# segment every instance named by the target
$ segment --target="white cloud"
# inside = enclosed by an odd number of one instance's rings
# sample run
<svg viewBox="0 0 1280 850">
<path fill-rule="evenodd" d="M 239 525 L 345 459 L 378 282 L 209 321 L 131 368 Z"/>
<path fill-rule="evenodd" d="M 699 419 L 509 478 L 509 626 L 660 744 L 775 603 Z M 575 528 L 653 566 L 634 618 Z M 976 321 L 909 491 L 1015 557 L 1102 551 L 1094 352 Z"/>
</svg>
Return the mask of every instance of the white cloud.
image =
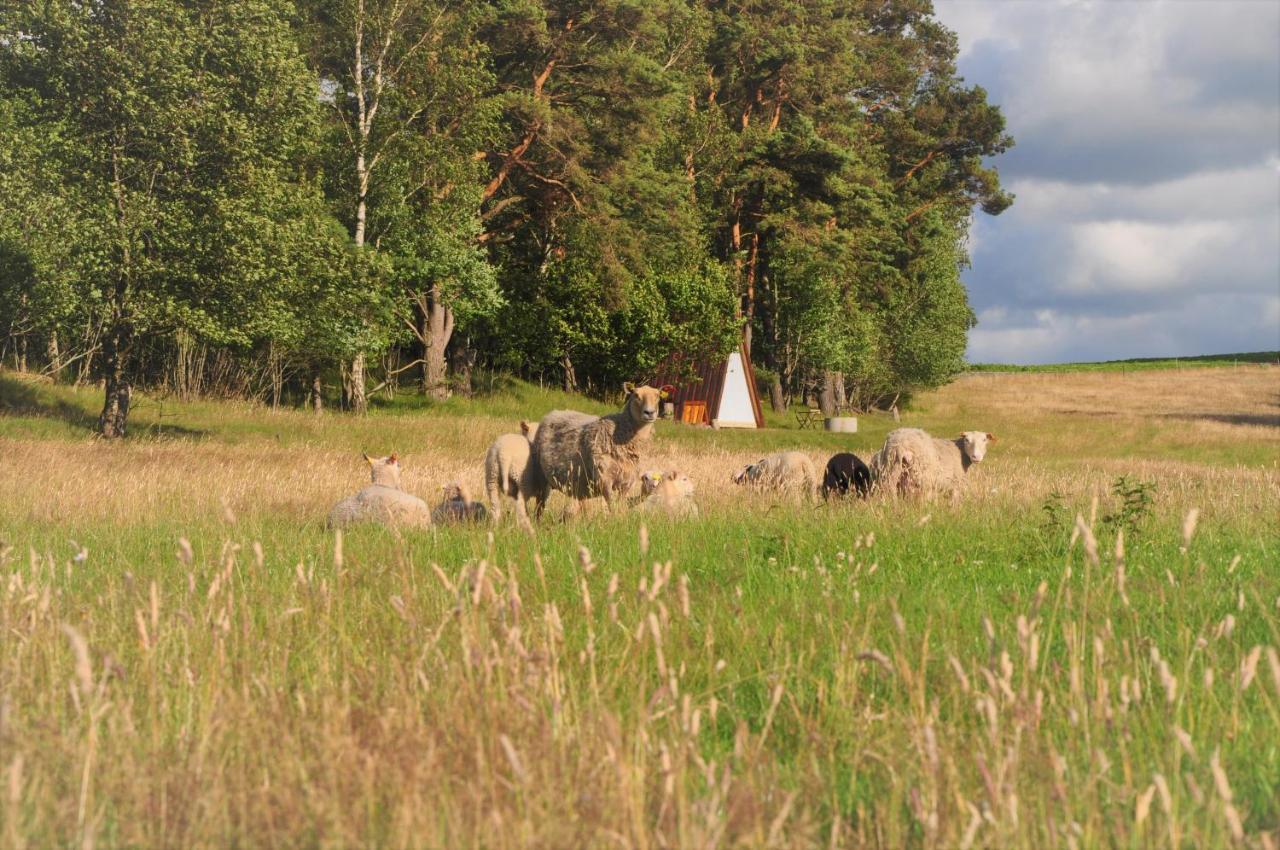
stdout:
<svg viewBox="0 0 1280 850">
<path fill-rule="evenodd" d="M 1006 310 L 984 311 L 979 317 L 979 326 L 971 335 L 969 349 L 970 362 L 1046 363 L 1159 356 L 1177 357 L 1203 354 L 1280 349 L 1280 294 L 1241 297 L 1233 309 L 1225 309 L 1216 295 L 1203 295 L 1173 309 L 1119 316 L 1078 315 L 1060 311 L 1038 311 L 1030 315 L 1015 316 Z"/>
<path fill-rule="evenodd" d="M 1179 0 L 1123 3 L 1093 0 L 936 0 L 937 17 L 959 34 L 961 72 L 970 83 L 983 85 L 1004 111 L 1018 146 L 993 162 L 1018 200 L 1003 216 L 976 218 L 970 244 L 973 267 L 964 274 L 980 321 L 970 345 L 972 359 L 1020 362 L 1193 354 L 1280 347 L 1280 2 Z"/>
</svg>

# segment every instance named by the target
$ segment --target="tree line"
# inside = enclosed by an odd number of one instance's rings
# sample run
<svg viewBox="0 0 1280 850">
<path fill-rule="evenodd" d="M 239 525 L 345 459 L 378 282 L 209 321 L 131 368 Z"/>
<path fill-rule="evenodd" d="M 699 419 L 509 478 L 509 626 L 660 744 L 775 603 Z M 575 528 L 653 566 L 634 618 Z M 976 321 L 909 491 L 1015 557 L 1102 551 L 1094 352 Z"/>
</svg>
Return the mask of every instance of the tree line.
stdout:
<svg viewBox="0 0 1280 850">
<path fill-rule="evenodd" d="M 996 215 L 1012 202 L 987 160 L 1011 146 L 1000 110 L 956 73 L 957 41 L 924 0 L 16 0 L 0 7 L 0 364 L 103 386 L 102 434 L 123 435 L 135 386 L 367 410 L 371 396 L 416 388 L 434 398 L 470 391 L 473 369 L 509 372 L 591 392 L 643 375 L 669 353 L 716 356 L 744 339 L 775 407 L 809 392 L 863 406 L 945 381 L 960 369 L 972 315 L 959 276 L 974 208 Z"/>
</svg>

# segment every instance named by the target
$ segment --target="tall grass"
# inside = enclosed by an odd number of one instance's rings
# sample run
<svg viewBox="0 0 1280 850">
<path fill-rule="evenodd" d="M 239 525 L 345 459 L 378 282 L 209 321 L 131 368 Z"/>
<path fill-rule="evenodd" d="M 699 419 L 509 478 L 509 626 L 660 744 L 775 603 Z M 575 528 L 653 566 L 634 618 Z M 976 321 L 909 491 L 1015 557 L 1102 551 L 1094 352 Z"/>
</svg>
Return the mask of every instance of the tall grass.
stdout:
<svg viewBox="0 0 1280 850">
<path fill-rule="evenodd" d="M 1148 441 L 1176 446 L 1189 421 L 1137 413 L 1099 417 L 1108 444 L 1075 433 L 1093 414 L 1045 414 L 1061 397 L 1033 376 L 1019 408 L 998 383 L 985 392 L 961 386 L 924 399 L 910 419 L 943 432 L 958 421 L 1002 431 L 962 502 L 817 504 L 737 491 L 727 475 L 771 442 L 827 452 L 829 436 L 789 433 L 735 435 L 660 426 L 653 461 L 685 467 L 699 487 L 700 520 L 675 523 L 595 510 L 574 523 L 559 522 L 557 501 L 533 541 L 510 524 L 403 534 L 363 527 L 340 538 L 319 525 L 330 502 L 361 483 L 354 453 L 363 447 L 403 450 L 406 486 L 428 497 L 438 482 L 475 474 L 480 452 L 509 412 L 465 408 L 350 420 L 237 408 L 182 408 L 182 418 L 205 435 L 100 445 L 42 430 L 34 413 L 0 423 L 0 845 L 7 847 L 723 847 L 1280 847 L 1280 476 L 1265 427 L 1205 422 L 1224 450 L 1213 463 L 1168 453 L 1134 458 Z M 1109 489 L 1120 474 L 1154 483 L 1153 502 L 1123 524 L 1102 522 L 1119 507 Z M 1129 384 L 1136 405 L 1155 386 Z"/>
</svg>

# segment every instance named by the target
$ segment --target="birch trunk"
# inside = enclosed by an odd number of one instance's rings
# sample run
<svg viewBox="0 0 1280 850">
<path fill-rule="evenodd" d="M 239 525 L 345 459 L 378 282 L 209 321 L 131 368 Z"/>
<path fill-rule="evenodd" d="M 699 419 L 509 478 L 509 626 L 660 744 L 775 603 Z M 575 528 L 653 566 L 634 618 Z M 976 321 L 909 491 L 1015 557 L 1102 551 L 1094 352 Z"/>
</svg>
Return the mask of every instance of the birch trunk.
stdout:
<svg viewBox="0 0 1280 850">
<path fill-rule="evenodd" d="M 98 431 L 105 439 L 114 439 L 126 436 L 127 422 L 131 397 L 131 383 L 128 377 L 128 360 L 130 337 L 130 329 L 126 319 L 120 318 L 115 322 L 104 343 L 104 370 L 105 392 L 104 405 L 98 421 Z"/>
</svg>

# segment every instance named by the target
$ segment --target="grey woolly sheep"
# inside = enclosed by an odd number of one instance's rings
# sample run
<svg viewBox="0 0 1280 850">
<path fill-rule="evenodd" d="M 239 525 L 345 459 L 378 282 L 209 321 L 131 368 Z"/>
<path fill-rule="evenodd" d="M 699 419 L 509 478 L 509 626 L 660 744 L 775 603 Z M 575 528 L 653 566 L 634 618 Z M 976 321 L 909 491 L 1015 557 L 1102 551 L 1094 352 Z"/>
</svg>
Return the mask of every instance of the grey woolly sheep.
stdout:
<svg viewBox="0 0 1280 850">
<path fill-rule="evenodd" d="M 665 472 L 648 471 L 641 476 L 642 494 L 643 499 L 639 506 L 639 510 L 651 512 L 663 512 L 674 516 L 693 517 L 698 516 L 698 508 L 693 500 L 694 486 L 688 475 L 678 470 L 673 469 Z"/>
<path fill-rule="evenodd" d="M 363 459 L 369 464 L 372 483 L 353 495 L 340 500 L 330 511 L 327 524 L 331 528 L 343 528 L 360 522 L 375 522 L 406 527 L 423 527 L 431 525 L 430 511 L 424 501 L 402 490 L 400 483 L 400 466 L 396 455 L 372 459 L 366 454 Z"/>
<path fill-rule="evenodd" d="M 779 451 L 766 456 L 754 464 L 747 465 L 733 476 L 733 482 L 759 489 L 769 489 L 799 492 L 811 497 L 818 491 L 819 480 L 812 460 L 805 453 L 798 451 Z"/>
<path fill-rule="evenodd" d="M 637 387 L 629 382 L 624 385 L 626 400 L 622 411 L 602 417 L 596 417 L 574 411 L 553 411 L 541 419 L 533 445 L 534 488 L 532 492 L 537 503 L 536 514 L 540 516 L 552 489 L 559 490 L 575 500 L 569 509 L 570 515 L 577 513 L 583 499 L 603 496 L 611 509 L 616 499 L 629 493 L 638 476 L 639 448 L 651 435 L 666 391 L 647 386 Z"/>
<path fill-rule="evenodd" d="M 490 445 L 485 458 L 485 484 L 492 517 L 496 523 L 502 517 L 502 495 L 514 498 L 517 516 L 523 526 L 528 523 L 525 501 L 531 496 L 537 483 L 537 474 L 531 463 L 531 453 L 538 426 L 522 420 L 520 423 L 522 434 L 502 434 Z"/>
<path fill-rule="evenodd" d="M 443 487 L 444 500 L 432 510 L 431 517 L 433 522 L 440 525 L 463 522 L 479 522 L 486 519 L 488 513 L 482 503 L 471 500 L 469 492 L 459 483 L 455 482 Z"/>
<path fill-rule="evenodd" d="M 903 428 L 890 432 L 882 449 L 871 458 L 870 469 L 877 488 L 895 495 L 918 494 L 927 498 L 942 492 L 957 494 L 965 481 L 965 474 L 971 465 L 983 461 L 988 443 L 996 440 L 992 434 L 978 431 L 967 431 L 954 440 L 934 438 L 921 429 Z"/>
</svg>

